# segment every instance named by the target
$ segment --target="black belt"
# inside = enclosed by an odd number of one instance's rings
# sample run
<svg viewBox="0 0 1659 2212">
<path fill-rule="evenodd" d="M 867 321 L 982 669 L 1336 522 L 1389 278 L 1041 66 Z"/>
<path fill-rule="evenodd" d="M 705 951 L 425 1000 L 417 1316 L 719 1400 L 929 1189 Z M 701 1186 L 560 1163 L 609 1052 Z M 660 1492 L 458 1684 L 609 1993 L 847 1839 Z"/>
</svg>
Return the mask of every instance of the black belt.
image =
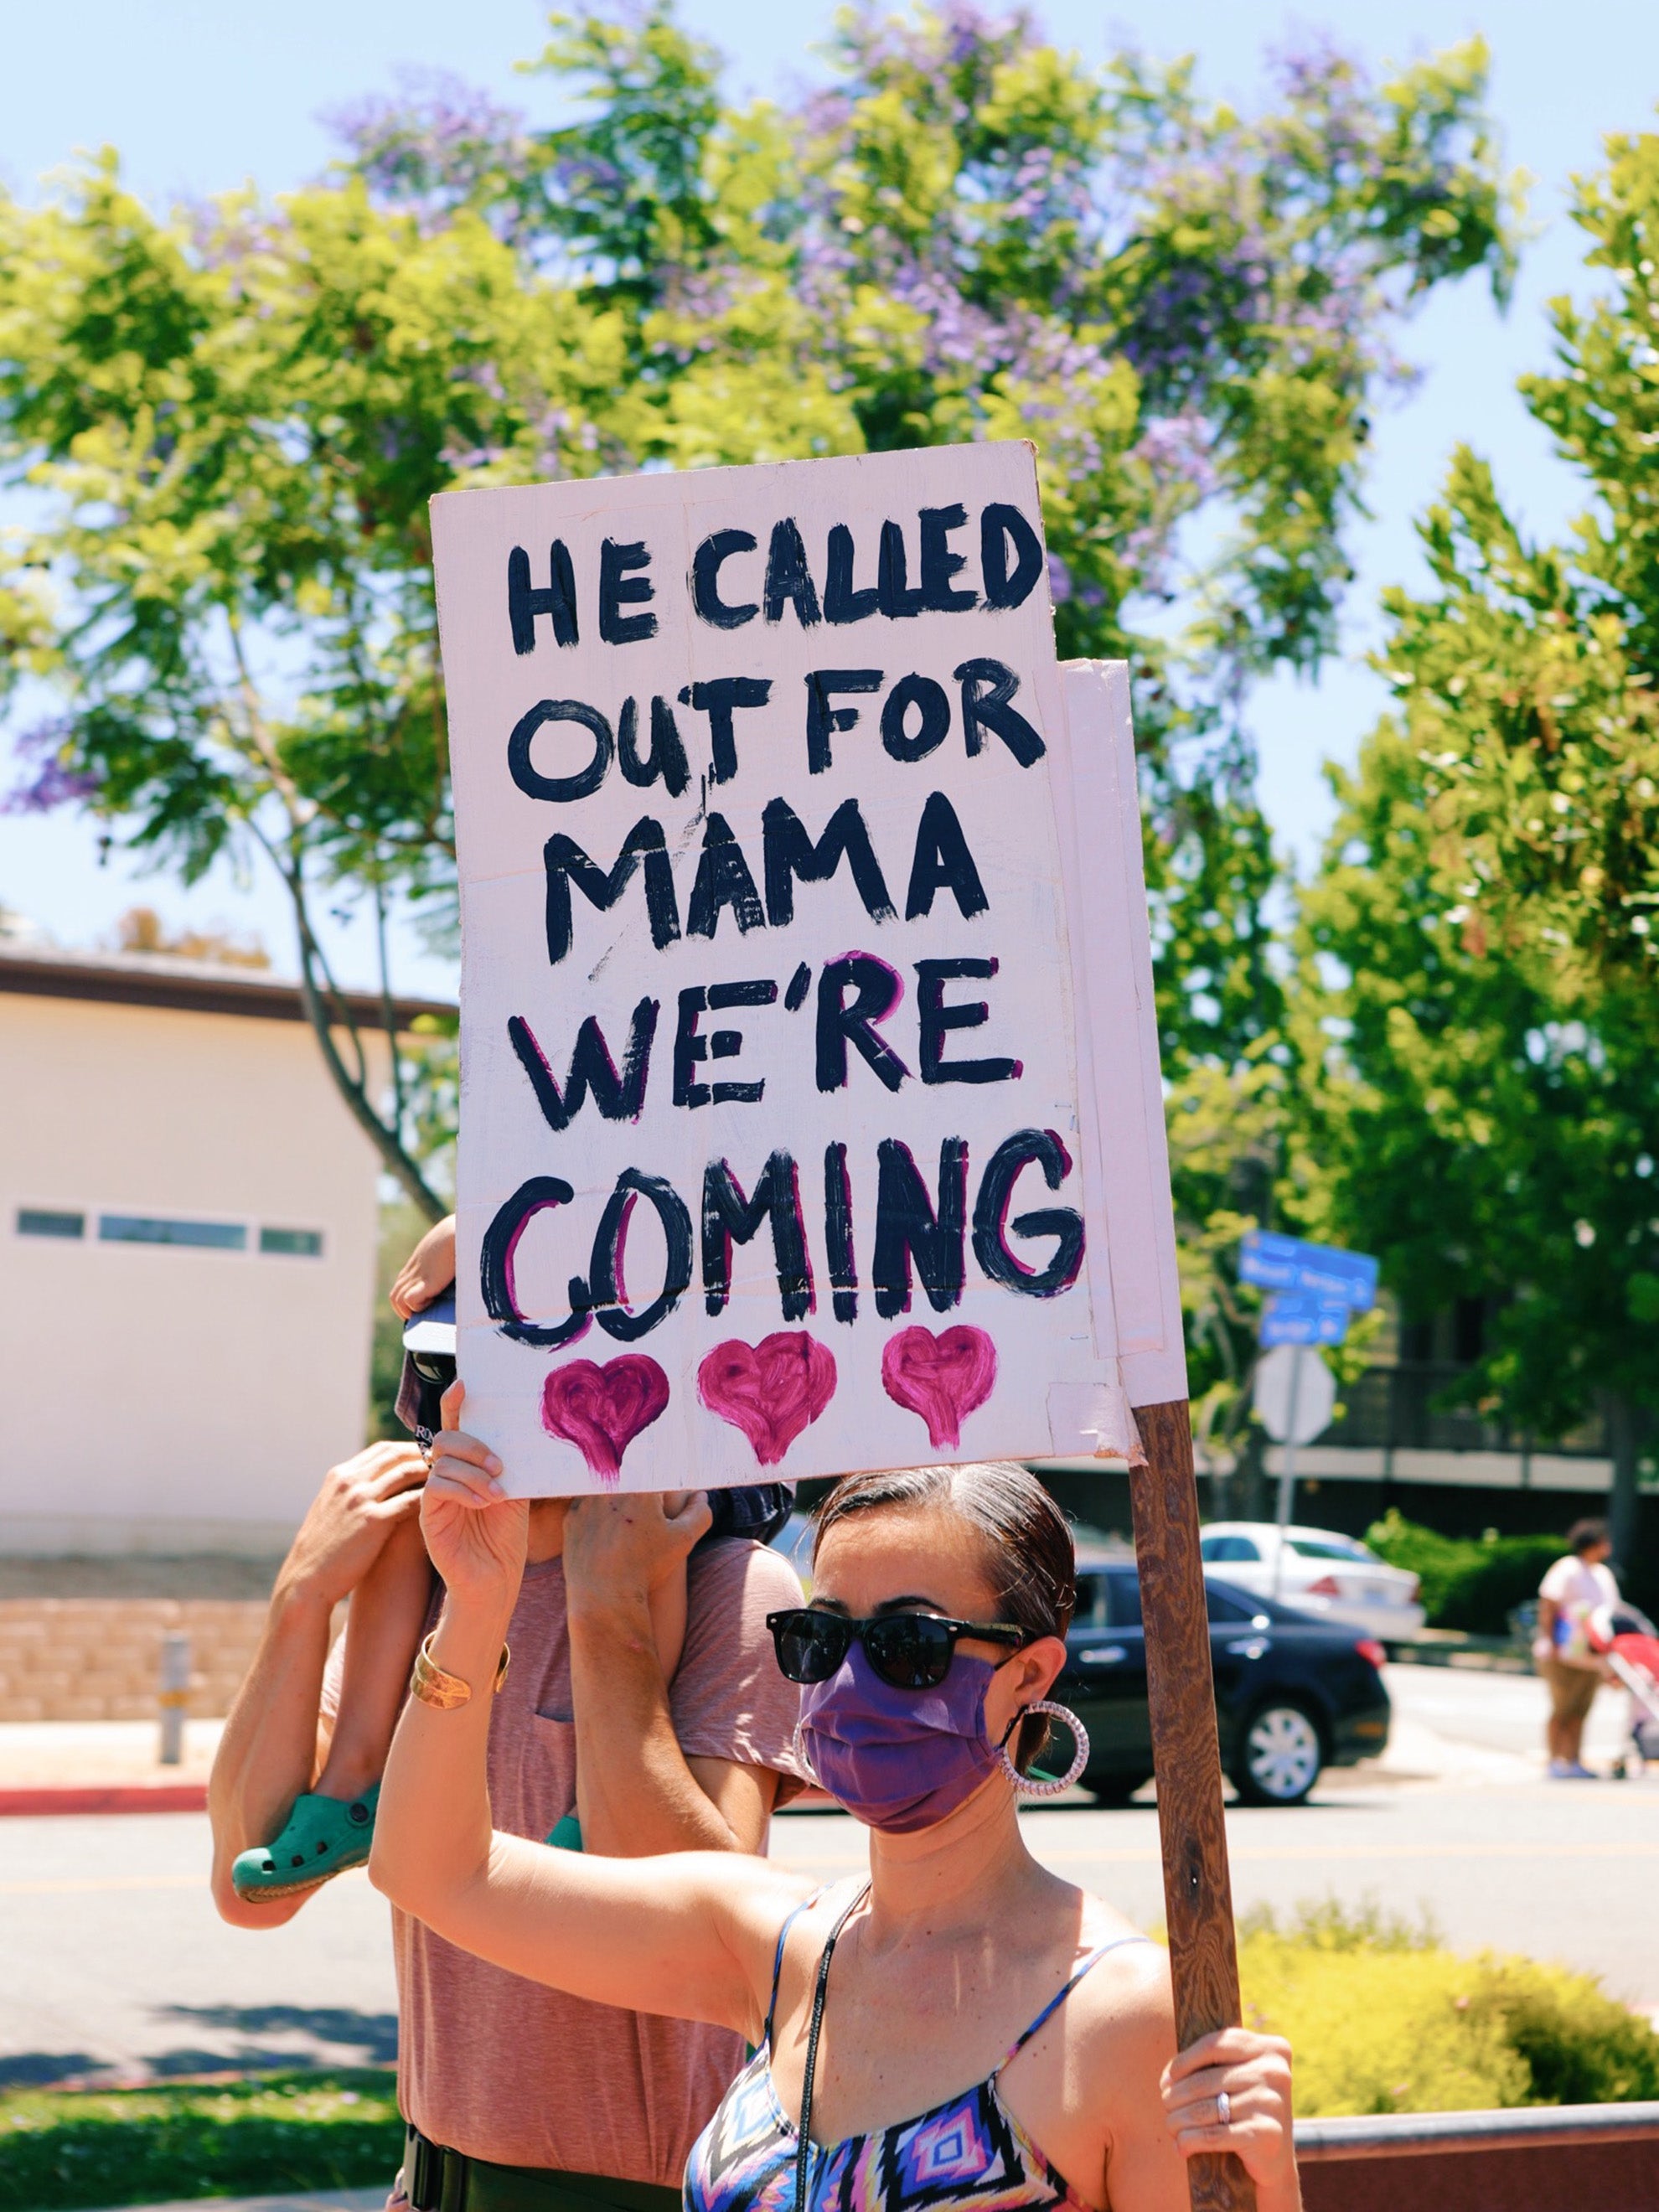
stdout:
<svg viewBox="0 0 1659 2212">
<path fill-rule="evenodd" d="M 669 2186 L 539 2167 L 505 2166 L 471 2157 L 433 2142 L 408 2124 L 403 2172 L 404 2187 L 414 2212 L 680 2212 L 681 2191 Z"/>
</svg>

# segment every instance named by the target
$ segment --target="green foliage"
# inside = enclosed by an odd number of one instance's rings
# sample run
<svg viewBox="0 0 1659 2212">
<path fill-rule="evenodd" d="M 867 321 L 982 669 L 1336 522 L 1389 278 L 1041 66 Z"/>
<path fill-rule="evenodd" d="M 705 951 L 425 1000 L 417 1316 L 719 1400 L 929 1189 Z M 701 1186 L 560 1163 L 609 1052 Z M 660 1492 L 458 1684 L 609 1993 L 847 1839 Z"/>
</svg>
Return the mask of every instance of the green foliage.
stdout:
<svg viewBox="0 0 1659 2212">
<path fill-rule="evenodd" d="M 1240 1926 L 1240 1970 L 1247 2023 L 1288 2037 L 1294 2052 L 1297 2112 L 1301 2115 L 1465 2110 L 1574 2102 L 1621 2102 L 1659 2094 L 1659 2034 L 1604 1992 L 1595 1978 L 1510 1955 L 1461 1956 L 1443 1949 L 1431 1927 L 1413 1929 L 1371 1908 L 1350 1914 L 1334 1901 L 1304 1910 L 1284 1929 L 1267 1912 L 1249 1916 Z"/>
<path fill-rule="evenodd" d="M 1421 532 L 1436 588 L 1431 599 L 1385 594 L 1394 629 L 1383 660 L 1419 763 L 1432 888 L 1470 954 L 1518 968 L 1544 992 L 1574 1000 L 1613 996 L 1647 1016 L 1649 1038 L 1659 1036 L 1652 1010 L 1659 949 L 1659 595 L 1645 609 L 1618 571 L 1623 561 L 1604 516 L 1631 502 L 1632 487 L 1596 480 L 1588 486 L 1594 503 L 1567 547 L 1531 545 L 1503 507 L 1486 464 L 1461 447 Z M 1562 380 L 1522 379 L 1530 410 L 1556 428 Z M 1571 462 L 1583 460 L 1583 441 L 1557 434 L 1556 443 Z M 1564 386 L 1586 404 L 1585 386 L 1570 377 Z M 1578 368 L 1578 378 L 1607 373 L 1600 363 Z M 1616 406 L 1631 378 L 1605 395 Z M 1561 307 L 1557 321 L 1573 331 L 1571 311 Z"/>
<path fill-rule="evenodd" d="M 1294 1023 L 1306 1079 L 1296 1090 L 1300 1218 L 1313 1232 L 1382 1255 L 1386 1279 L 1409 1314 L 1429 1314 L 1460 1297 L 1490 1301 L 1486 1350 L 1465 1389 L 1471 1400 L 1546 1438 L 1571 1430 L 1607 1392 L 1651 1406 L 1659 1395 L 1644 1284 L 1659 1266 L 1651 1018 L 1636 991 L 1607 990 L 1473 933 L 1456 890 L 1438 873 L 1430 761 L 1409 728 L 1389 719 L 1364 744 L 1357 775 L 1332 775 L 1341 806 L 1320 877 L 1303 898 L 1304 981 Z"/>
<path fill-rule="evenodd" d="M 1395 1508 L 1368 1528 L 1364 1540 L 1389 1564 L 1418 1574 L 1429 1626 L 1495 1637 L 1506 1634 L 1509 1613 L 1516 1607 L 1535 1597 L 1546 1571 L 1566 1552 L 1565 1539 L 1550 1536 L 1501 1536 L 1493 1529 L 1480 1539 L 1454 1539 L 1407 1519 Z"/>
<path fill-rule="evenodd" d="M 1513 255 L 1510 199 L 1483 114 L 1486 50 L 1474 41 L 1377 84 L 1322 47 L 1279 64 L 1273 99 L 1254 117 L 1197 98 L 1190 69 L 1121 56 L 1102 71 L 1045 41 L 1024 16 L 997 21 L 963 6 L 842 17 L 823 84 L 785 106 L 726 100 L 714 55 L 657 0 L 636 12 L 556 14 L 537 69 L 570 119 L 542 131 L 471 95 L 368 111 L 351 125 L 355 169 L 270 205 L 246 194 L 164 216 L 137 202 L 108 157 L 36 209 L 0 199 L 0 480 L 32 487 L 28 526 L 0 552 L 0 679 L 26 671 L 58 688 L 63 715 L 33 734 L 35 804 L 79 799 L 139 850 L 192 878 L 225 851 L 263 850 L 289 885 L 318 1035 L 346 1097 L 410 1195 L 434 1213 L 411 1112 L 343 1047 L 308 907 L 323 890 L 447 906 L 454 865 L 425 515 L 428 498 L 448 486 L 1024 436 L 1037 444 L 1062 652 L 1133 659 L 1150 804 L 1148 873 L 1158 918 L 1159 1014 L 1173 1076 L 1267 1047 L 1282 1012 L 1265 908 L 1276 877 L 1242 712 L 1249 678 L 1276 665 L 1310 668 L 1331 648 L 1376 399 L 1398 374 L 1389 334 L 1426 291 L 1472 270 L 1505 288 Z"/>
<path fill-rule="evenodd" d="M 387 896 L 447 896 L 453 882 L 453 839 L 426 508 L 434 490 L 468 477 L 590 473 L 628 449 L 619 322 L 531 274 L 478 217 L 463 213 L 437 234 L 376 206 L 355 179 L 261 206 L 246 194 L 160 217 L 122 189 L 112 155 L 38 210 L 0 198 L 0 474 L 35 495 L 0 549 L 0 589 L 23 607 L 0 678 L 25 672 L 58 688 L 65 713 L 26 738 L 40 772 L 14 804 L 79 796 L 140 850 L 194 881 L 220 855 L 258 848 L 279 871 L 293 900 L 305 982 L 335 1075 L 392 1171 L 428 1210 L 441 1211 L 413 1163 L 398 1101 L 389 1114 L 314 940 L 309 903 L 325 886 L 356 886 L 381 916 Z"/>
<path fill-rule="evenodd" d="M 1561 545 L 1530 544 L 1505 509 L 1484 462 L 1460 448 L 1422 532 L 1433 582 L 1425 595 L 1388 594 L 1391 633 L 1378 659 L 1397 703 L 1364 745 L 1356 775 L 1334 777 L 1341 813 L 1302 916 L 1304 968 L 1298 1000 L 1301 1204 L 1309 1225 L 1376 1250 L 1408 1313 L 1428 1313 L 1459 1297 L 1491 1300 L 1496 1320 L 1468 1395 L 1518 1428 L 1559 1435 L 1604 1406 L 1613 1424 L 1616 1518 L 1631 1540 L 1641 1412 L 1659 1409 L 1652 1322 L 1659 1311 L 1659 1130 L 1653 1082 L 1659 1027 L 1659 528 L 1650 510 L 1659 400 L 1652 337 L 1659 307 L 1659 134 L 1608 139 L 1607 167 L 1579 184 L 1576 211 L 1602 281 L 1592 307 L 1555 302 L 1556 373 L 1522 380 L 1527 406 L 1583 481 L 1587 506 Z"/>
<path fill-rule="evenodd" d="M 1531 2075 L 1532 2101 L 1545 2104 L 1609 2103 L 1651 2100 L 1659 2094 L 1659 2039 L 1647 2021 L 1604 1995 L 1594 1979 L 1513 1957 L 1495 1962 L 1492 1994 L 1504 2017 L 1508 2040 Z"/>
<path fill-rule="evenodd" d="M 1217 1461 L 1234 1457 L 1250 1409 L 1245 1384 L 1255 1354 L 1261 1294 L 1233 1278 L 1238 1239 L 1248 1228 L 1271 1217 L 1273 1189 L 1279 1170 L 1285 1073 L 1258 1048 L 1234 1069 L 1200 1061 L 1170 1085 L 1166 1106 L 1182 1305 L 1186 1323 L 1194 1436 L 1208 1458 Z"/>
<path fill-rule="evenodd" d="M 429 1224 L 423 1210 L 404 1199 L 382 1204 L 380 1215 L 371 1351 L 367 1435 L 370 1441 L 381 1438 L 406 1442 L 409 1435 L 394 1412 L 403 1372 L 402 1321 L 392 1307 L 388 1295 L 393 1281 Z"/>
<path fill-rule="evenodd" d="M 201 2197 L 264 2195 L 389 2184 L 403 2152 L 403 2130 L 391 2071 L 364 2069 L 270 2075 L 214 2086 L 185 2084 L 119 2092 L 19 2092 L 0 2094 L 0 2212 L 52 2212 L 53 2208 L 144 2203 Z"/>
</svg>

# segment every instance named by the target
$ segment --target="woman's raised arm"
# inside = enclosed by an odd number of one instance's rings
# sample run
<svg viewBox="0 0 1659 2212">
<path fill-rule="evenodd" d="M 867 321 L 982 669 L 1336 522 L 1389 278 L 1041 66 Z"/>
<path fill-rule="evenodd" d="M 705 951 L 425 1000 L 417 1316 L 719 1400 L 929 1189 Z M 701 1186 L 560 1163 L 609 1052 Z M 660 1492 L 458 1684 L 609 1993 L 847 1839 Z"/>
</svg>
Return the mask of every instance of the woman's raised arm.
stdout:
<svg viewBox="0 0 1659 2212">
<path fill-rule="evenodd" d="M 471 1686 L 468 1698 L 446 1711 L 411 1696 L 398 1724 L 382 1784 L 369 1872 L 378 1888 L 447 1940 L 511 1972 L 599 2002 L 715 2022 L 756 2038 L 765 2012 L 774 1943 L 781 1920 L 809 1886 L 758 1859 L 714 1852 L 623 1860 L 566 1851 L 492 1832 L 485 1765 L 492 1692 L 525 1565 L 529 1505 L 501 1495 L 498 1462 L 483 1444 L 453 1429 L 462 1400 L 459 1384 L 445 1400 L 446 1431 L 435 1441 L 422 1514 L 429 1553 L 447 1588 L 444 1612 L 429 1645 L 433 1665 Z"/>
</svg>

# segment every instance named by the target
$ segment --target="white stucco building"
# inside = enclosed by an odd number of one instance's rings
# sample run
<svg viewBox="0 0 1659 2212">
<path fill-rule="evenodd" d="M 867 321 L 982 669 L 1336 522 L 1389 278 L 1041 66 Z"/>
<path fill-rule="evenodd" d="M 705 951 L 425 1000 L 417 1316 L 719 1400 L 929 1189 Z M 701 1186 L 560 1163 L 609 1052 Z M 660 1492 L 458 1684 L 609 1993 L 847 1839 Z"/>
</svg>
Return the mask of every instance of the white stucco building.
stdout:
<svg viewBox="0 0 1659 2212">
<path fill-rule="evenodd" d="M 70 954 L 0 941 L 0 1392 L 6 1442 L 0 1454 L 0 1553 L 277 1552 L 284 1547 L 325 1468 L 364 1439 L 376 1241 L 378 1156 L 331 1085 L 294 986 L 252 970 L 146 956 Z M 379 1001 L 362 998 L 352 1012 L 366 1031 L 380 1021 Z M 440 1008 L 400 1001 L 399 1021 Z"/>
</svg>

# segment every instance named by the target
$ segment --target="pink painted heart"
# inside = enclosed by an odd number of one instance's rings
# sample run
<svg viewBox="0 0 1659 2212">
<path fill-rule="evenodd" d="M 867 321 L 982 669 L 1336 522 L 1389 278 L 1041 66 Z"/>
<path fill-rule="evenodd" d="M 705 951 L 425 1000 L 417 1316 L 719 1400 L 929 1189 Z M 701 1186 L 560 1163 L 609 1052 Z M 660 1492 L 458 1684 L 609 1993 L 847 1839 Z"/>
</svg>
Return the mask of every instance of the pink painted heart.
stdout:
<svg viewBox="0 0 1659 2212">
<path fill-rule="evenodd" d="M 619 1480 L 622 1457 L 635 1437 L 659 1418 L 669 1402 L 670 1387 L 665 1371 L 654 1359 L 641 1354 L 623 1354 L 603 1364 L 582 1358 L 561 1366 L 548 1376 L 542 1392 L 541 1422 L 549 1433 L 579 1447 L 591 1472 L 608 1488 Z"/>
<path fill-rule="evenodd" d="M 888 1341 L 882 1357 L 882 1380 L 887 1394 L 896 1403 L 923 1418 L 934 1450 L 959 1448 L 961 1422 L 990 1397 L 997 1377 L 997 1353 L 993 1340 L 985 1331 L 971 1325 L 956 1325 L 937 1334 L 920 1325 L 903 1329 Z"/>
<path fill-rule="evenodd" d="M 744 1431 L 761 1466 L 778 1465 L 805 1427 L 822 1415 L 836 1387 L 836 1366 L 830 1349 L 804 1332 L 781 1331 L 768 1336 L 754 1347 L 738 1339 L 714 1346 L 698 1366 L 698 1392 L 702 1403 L 718 1417 Z"/>
</svg>

